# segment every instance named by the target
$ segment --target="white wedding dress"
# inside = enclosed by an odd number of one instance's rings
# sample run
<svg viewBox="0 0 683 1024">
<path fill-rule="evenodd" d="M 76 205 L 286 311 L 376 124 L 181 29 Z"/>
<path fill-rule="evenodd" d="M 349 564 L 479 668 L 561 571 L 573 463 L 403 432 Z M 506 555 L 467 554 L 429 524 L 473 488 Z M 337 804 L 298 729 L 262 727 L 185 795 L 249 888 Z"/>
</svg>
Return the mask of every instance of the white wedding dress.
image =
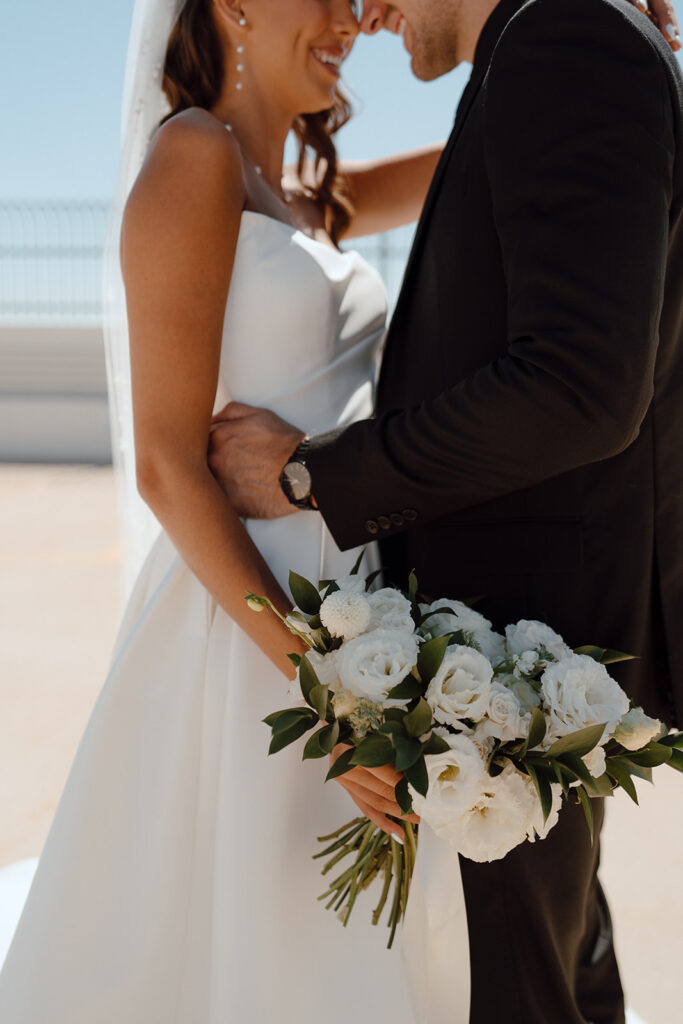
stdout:
<svg viewBox="0 0 683 1024">
<path fill-rule="evenodd" d="M 304 1024 L 390 1021 L 395 1024 L 462 1022 L 451 985 L 446 1016 L 428 1011 L 429 992 L 417 993 L 423 1009 L 411 1010 L 399 944 L 386 951 L 387 930 L 368 921 L 378 893 L 372 891 L 359 901 L 347 929 L 316 898 L 324 889 L 315 839 L 355 816 L 356 808 L 337 783 L 324 784 L 325 762 L 301 760 L 301 743 L 268 758 L 269 732 L 262 717 L 287 705 L 287 680 L 218 605 L 180 558 L 163 532 L 147 557 L 125 611 L 110 670 L 79 747 L 0 978 L 0 1023 L 19 1024 Z M 386 296 L 379 274 L 354 252 L 342 253 L 272 218 L 248 210 L 243 215 L 225 321 L 217 409 L 230 397 L 269 408 L 308 432 L 319 432 L 371 414 L 376 357 L 385 326 Z M 248 531 L 283 587 L 292 568 L 314 581 L 347 573 L 358 552 L 340 553 L 317 513 L 301 512 L 279 520 L 247 523 Z M 410 936 L 423 990 L 428 981 L 429 926 L 424 894 L 417 880 Z M 451 983 L 457 963 L 467 965 L 466 950 L 441 945 Z M 438 933 L 449 900 L 439 898 L 432 917 Z"/>
</svg>

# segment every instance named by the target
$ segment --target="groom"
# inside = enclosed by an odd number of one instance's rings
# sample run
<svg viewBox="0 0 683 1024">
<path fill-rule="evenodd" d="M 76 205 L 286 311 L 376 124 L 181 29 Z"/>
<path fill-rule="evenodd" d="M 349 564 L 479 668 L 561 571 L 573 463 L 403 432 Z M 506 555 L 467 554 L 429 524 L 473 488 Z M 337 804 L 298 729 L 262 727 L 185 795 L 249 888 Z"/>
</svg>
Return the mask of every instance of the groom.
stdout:
<svg viewBox="0 0 683 1024">
<path fill-rule="evenodd" d="M 341 549 L 379 538 L 391 580 L 403 585 L 413 567 L 426 594 L 483 597 L 478 606 L 498 627 L 524 617 L 547 621 L 573 645 L 596 642 L 639 655 L 614 672 L 645 711 L 672 723 L 683 707 L 683 182 L 683 81 L 668 45 L 643 14 L 621 0 L 398 0 L 392 5 L 369 3 L 363 27 L 402 29 L 416 76 L 434 79 L 466 59 L 474 67 L 425 205 L 386 347 L 375 418 L 300 444 L 302 432 L 263 411 L 232 405 L 213 439 L 211 466 L 241 513 L 259 517 L 283 515 L 291 509 L 278 481 L 285 462 L 288 498 L 318 507 Z M 522 846 L 492 865 L 461 862 L 468 911 L 472 973 L 471 1024 L 623 1024 L 624 1008 L 607 907 L 597 877 L 599 843 L 591 847 L 581 809 L 570 804 L 546 841 Z M 603 816 L 602 800 L 593 802 L 598 832 Z M 248 465 L 249 487 L 240 482 Z"/>
</svg>

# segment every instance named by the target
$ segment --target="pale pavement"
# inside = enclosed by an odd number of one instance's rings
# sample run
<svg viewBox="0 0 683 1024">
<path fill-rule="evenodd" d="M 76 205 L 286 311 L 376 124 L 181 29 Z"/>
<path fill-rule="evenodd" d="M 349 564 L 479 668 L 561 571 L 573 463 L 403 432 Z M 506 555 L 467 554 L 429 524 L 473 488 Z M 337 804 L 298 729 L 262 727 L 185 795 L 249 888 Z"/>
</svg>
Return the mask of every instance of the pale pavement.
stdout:
<svg viewBox="0 0 683 1024">
<path fill-rule="evenodd" d="M 0 867 L 38 856 L 81 735 L 106 674 L 120 611 L 114 482 L 111 469 L 82 466 L 0 466 Z M 680 926 L 683 892 L 680 850 L 683 846 L 683 776 L 664 768 L 658 770 L 656 789 L 640 784 L 640 809 L 621 794 L 610 802 L 603 844 L 603 879 L 612 906 L 623 976 L 630 1004 L 645 1024 L 681 1024 L 683 937 Z M 17 866 L 16 877 L 26 876 L 30 866 Z M 0 888 L 0 914 L 5 905 Z M 0 947 L 4 925 L 0 919 Z"/>
</svg>

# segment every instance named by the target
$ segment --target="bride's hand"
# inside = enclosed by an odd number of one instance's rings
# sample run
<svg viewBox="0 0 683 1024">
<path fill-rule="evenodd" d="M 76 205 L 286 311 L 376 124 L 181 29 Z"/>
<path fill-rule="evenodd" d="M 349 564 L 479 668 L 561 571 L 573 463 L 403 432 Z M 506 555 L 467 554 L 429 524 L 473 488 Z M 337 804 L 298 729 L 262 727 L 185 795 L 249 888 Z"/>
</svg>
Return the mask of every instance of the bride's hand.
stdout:
<svg viewBox="0 0 683 1024">
<path fill-rule="evenodd" d="M 404 815 L 395 799 L 394 789 L 402 776 L 388 765 L 376 768 L 368 768 L 356 767 L 336 780 L 349 794 L 363 814 L 385 832 L 396 837 L 402 842 L 404 838 L 403 829 L 387 815 L 418 825 L 420 819 L 416 814 Z M 337 744 L 329 758 L 332 765 L 344 750 L 350 749 L 346 744 Z"/>
</svg>

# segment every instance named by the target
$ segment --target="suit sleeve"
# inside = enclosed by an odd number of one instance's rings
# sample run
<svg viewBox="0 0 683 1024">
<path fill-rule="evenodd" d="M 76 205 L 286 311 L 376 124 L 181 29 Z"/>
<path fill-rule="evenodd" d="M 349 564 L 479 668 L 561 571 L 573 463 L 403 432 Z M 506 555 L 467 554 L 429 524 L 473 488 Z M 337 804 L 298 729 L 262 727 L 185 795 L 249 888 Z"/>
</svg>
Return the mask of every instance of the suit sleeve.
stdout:
<svg viewBox="0 0 683 1024">
<path fill-rule="evenodd" d="M 541 1 L 526 7 L 509 24 L 498 42 L 484 87 L 485 158 L 508 295 L 508 334 L 500 348 L 506 353 L 431 400 L 315 439 L 309 458 L 315 497 L 333 535 L 342 549 L 367 542 L 380 517 L 383 536 L 538 483 L 582 465 L 609 458 L 626 448 L 637 436 L 651 399 L 666 263 L 674 152 L 672 102 L 662 62 L 653 45 L 613 6 L 588 0 Z"/>
</svg>

